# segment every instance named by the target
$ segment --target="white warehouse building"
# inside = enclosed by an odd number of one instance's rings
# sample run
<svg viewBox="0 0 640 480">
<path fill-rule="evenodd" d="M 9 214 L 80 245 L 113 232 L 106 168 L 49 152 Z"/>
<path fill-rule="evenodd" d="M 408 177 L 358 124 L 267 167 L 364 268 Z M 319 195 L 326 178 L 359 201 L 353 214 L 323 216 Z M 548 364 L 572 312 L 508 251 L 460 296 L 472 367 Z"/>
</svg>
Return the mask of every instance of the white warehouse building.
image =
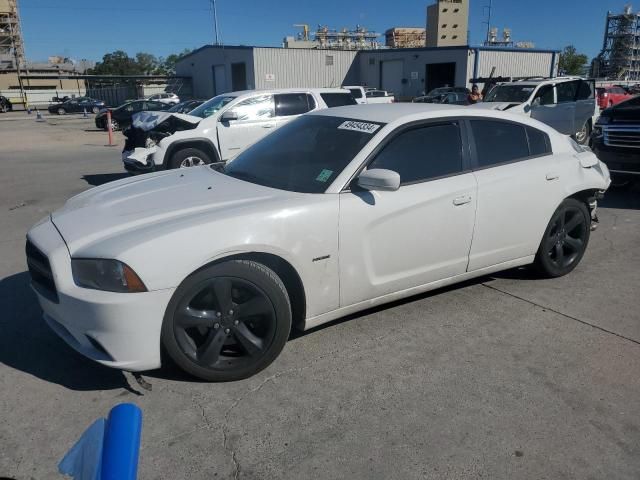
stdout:
<svg viewBox="0 0 640 480">
<path fill-rule="evenodd" d="M 417 96 L 441 86 L 470 87 L 474 80 L 489 77 L 555 77 L 558 69 L 559 50 L 527 49 L 499 47 L 469 47 L 409 48 L 354 51 L 314 49 L 291 49 L 271 47 L 233 46 L 214 46 L 208 45 L 200 48 L 182 58 L 176 65 L 176 75 L 192 78 L 193 97 L 208 98 L 226 92 L 245 89 L 337 87 L 343 85 L 366 85 L 393 92 L 397 97 L 406 98 Z"/>
</svg>

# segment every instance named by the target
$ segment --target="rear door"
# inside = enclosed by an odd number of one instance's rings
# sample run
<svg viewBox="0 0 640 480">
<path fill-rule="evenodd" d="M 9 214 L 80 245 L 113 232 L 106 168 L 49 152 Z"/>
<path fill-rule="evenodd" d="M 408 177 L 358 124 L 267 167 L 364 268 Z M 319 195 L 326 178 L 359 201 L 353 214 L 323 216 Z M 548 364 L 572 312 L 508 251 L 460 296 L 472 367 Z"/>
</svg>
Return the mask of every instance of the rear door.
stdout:
<svg viewBox="0 0 640 480">
<path fill-rule="evenodd" d="M 221 156 L 223 161 L 233 158 L 243 150 L 268 134 L 276 127 L 274 99 L 272 94 L 260 94 L 243 100 L 231 108 L 238 116 L 238 120 L 226 121 L 219 121 L 217 129 Z"/>
<path fill-rule="evenodd" d="M 316 103 L 314 99 L 310 94 L 302 92 L 303 93 L 296 93 L 278 94 L 274 95 L 275 106 L 276 126 L 278 128 L 283 125 L 296 118 L 300 115 L 308 112 L 312 110 L 316 107 Z"/>
<path fill-rule="evenodd" d="M 368 165 L 368 169 L 390 169 L 400 174 L 401 186 L 397 191 L 364 191 L 355 187 L 340 194 L 340 276 L 341 306 L 346 306 L 388 294 L 412 288 L 464 273 L 467 265 L 476 209 L 476 180 L 467 167 L 467 160 L 459 122 L 445 120 L 415 125 L 393 134 Z"/>
<path fill-rule="evenodd" d="M 596 97 L 595 80 L 579 80 L 577 83 L 577 92 L 576 92 L 574 133 L 580 130 L 587 122 L 593 118 L 596 113 Z"/>
<path fill-rule="evenodd" d="M 537 250 L 547 224 L 563 197 L 563 192 L 558 163 L 552 153 L 549 137 L 545 132 L 519 123 L 487 118 L 469 120 L 474 173 L 478 186 L 478 207 L 468 270 L 472 271 L 533 255 Z"/>
</svg>

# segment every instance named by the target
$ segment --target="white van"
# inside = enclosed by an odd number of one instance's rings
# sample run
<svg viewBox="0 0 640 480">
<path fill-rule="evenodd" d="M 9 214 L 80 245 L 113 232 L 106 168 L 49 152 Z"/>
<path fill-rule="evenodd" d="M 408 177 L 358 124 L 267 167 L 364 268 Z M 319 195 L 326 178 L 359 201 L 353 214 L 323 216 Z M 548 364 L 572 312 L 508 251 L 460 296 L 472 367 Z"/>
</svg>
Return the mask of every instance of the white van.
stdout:
<svg viewBox="0 0 640 480">
<path fill-rule="evenodd" d="M 527 80 L 503 83 L 499 83 L 490 90 L 482 102 L 471 106 L 470 108 L 486 108 L 498 110 L 507 110 L 512 113 L 520 113 L 531 117 L 551 126 L 561 133 L 573 136 L 580 144 L 587 144 L 591 133 L 597 111 L 595 81 L 576 77 L 560 77 L 555 78 L 536 80 Z"/>
<path fill-rule="evenodd" d="M 281 126 L 307 112 L 332 107 L 356 104 L 350 92 L 343 89 L 318 88 L 314 89 L 294 89 L 260 90 L 230 92 L 212 98 L 187 114 L 177 114 L 165 112 L 142 112 L 133 117 L 133 128 L 125 132 L 127 139 L 122 156 L 125 169 L 133 174 L 162 169 L 181 168 L 231 160 L 246 148 Z"/>
</svg>

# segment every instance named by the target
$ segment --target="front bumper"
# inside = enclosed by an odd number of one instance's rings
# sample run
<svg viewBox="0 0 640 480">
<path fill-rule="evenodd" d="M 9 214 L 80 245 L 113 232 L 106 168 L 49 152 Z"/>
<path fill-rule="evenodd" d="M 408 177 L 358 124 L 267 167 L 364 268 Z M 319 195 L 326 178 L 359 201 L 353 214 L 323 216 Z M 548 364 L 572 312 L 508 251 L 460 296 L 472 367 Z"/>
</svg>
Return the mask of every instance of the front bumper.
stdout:
<svg viewBox="0 0 640 480">
<path fill-rule="evenodd" d="M 80 353 L 105 366 L 132 371 L 143 371 L 160 367 L 160 332 L 165 311 L 174 289 L 169 289 L 140 293 L 119 293 L 107 292 L 77 287 L 73 281 L 71 269 L 71 259 L 65 243 L 50 219 L 32 228 L 27 238 L 49 261 L 55 285 L 57 298 L 52 298 L 34 284 L 34 289 L 44 313 L 44 319 L 54 332 Z"/>
<path fill-rule="evenodd" d="M 593 137 L 592 142 L 592 148 L 599 160 L 606 164 L 611 173 L 617 174 L 640 175 L 640 148 L 634 148 L 614 147 L 605 145 L 601 137 Z"/>
</svg>

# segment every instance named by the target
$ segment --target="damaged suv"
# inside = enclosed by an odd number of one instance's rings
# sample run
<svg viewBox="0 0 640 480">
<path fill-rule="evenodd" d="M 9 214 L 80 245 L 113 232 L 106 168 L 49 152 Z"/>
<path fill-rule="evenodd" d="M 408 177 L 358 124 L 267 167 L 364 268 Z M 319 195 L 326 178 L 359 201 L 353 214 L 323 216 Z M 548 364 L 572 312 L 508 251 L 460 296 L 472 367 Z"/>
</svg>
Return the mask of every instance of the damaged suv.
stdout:
<svg viewBox="0 0 640 480">
<path fill-rule="evenodd" d="M 561 133 L 572 136 L 578 143 L 586 145 L 589 140 L 596 115 L 595 82 L 591 80 L 574 77 L 557 77 L 546 79 L 530 79 L 504 83 L 500 83 L 491 89 L 482 102 L 475 104 L 471 108 L 490 109 L 522 114 L 540 121 L 554 128 Z"/>
<path fill-rule="evenodd" d="M 163 169 L 181 168 L 228 161 L 271 132 L 304 113 L 331 107 L 357 104 L 350 92 L 342 89 L 318 88 L 314 89 L 289 89 L 231 92 L 214 97 L 187 114 L 179 114 L 164 112 L 143 112 L 135 116 L 132 128 L 125 132 L 127 139 L 122 156 L 125 169 L 133 174 Z"/>
</svg>

